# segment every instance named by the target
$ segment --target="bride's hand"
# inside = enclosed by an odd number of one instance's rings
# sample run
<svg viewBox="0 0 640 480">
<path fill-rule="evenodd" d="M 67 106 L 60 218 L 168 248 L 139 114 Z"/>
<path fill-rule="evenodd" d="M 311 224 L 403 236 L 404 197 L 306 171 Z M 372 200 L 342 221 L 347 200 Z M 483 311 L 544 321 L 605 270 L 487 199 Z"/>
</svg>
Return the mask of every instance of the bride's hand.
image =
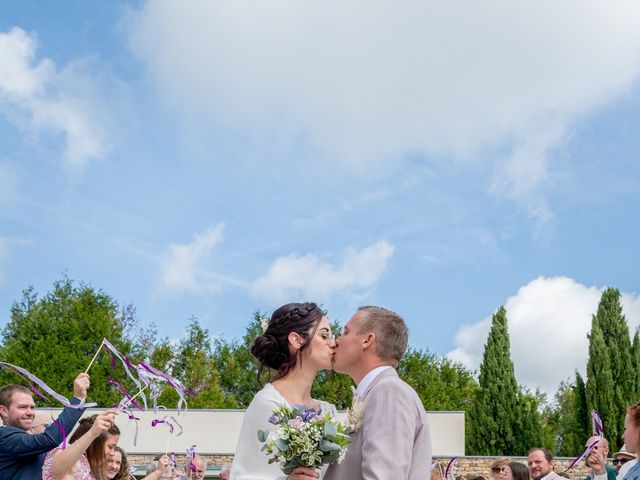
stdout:
<svg viewBox="0 0 640 480">
<path fill-rule="evenodd" d="M 286 478 L 289 480 L 315 480 L 319 478 L 319 473 L 315 470 L 311 468 L 303 467 L 298 467 L 291 472 L 293 473 Z"/>
</svg>

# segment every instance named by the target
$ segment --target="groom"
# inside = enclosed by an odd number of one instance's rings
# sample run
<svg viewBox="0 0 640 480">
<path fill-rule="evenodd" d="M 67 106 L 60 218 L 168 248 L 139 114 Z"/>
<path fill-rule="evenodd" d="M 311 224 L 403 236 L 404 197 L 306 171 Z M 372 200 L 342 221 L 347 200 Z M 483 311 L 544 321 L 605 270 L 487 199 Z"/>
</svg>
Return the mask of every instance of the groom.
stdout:
<svg viewBox="0 0 640 480">
<path fill-rule="evenodd" d="M 431 461 L 431 439 L 425 411 L 419 397 L 413 389 L 398 377 L 395 368 L 406 352 L 408 339 L 408 331 L 404 321 L 398 314 L 380 307 L 360 307 L 346 325 L 342 334 L 336 341 L 334 370 L 350 375 L 357 385 L 357 395 L 363 407 L 360 425 L 352 435 L 345 459 L 339 464 L 331 464 L 323 480 L 365 480 L 377 479 L 424 480 L 428 478 Z"/>
</svg>

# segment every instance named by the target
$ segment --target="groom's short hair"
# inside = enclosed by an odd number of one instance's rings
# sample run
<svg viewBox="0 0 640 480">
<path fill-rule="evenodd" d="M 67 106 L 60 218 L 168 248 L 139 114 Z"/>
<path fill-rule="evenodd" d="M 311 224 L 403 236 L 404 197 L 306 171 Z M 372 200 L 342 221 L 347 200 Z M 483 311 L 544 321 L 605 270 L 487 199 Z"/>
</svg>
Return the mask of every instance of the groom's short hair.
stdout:
<svg viewBox="0 0 640 480">
<path fill-rule="evenodd" d="M 380 360 L 390 360 L 395 362 L 394 367 L 401 360 L 407 350 L 408 338 L 408 330 L 402 317 L 398 314 L 390 310 L 381 307 L 371 306 L 363 306 L 358 309 L 360 322 L 359 325 L 358 333 L 361 334 L 367 331 L 373 331 L 376 335 L 376 351 Z"/>
</svg>

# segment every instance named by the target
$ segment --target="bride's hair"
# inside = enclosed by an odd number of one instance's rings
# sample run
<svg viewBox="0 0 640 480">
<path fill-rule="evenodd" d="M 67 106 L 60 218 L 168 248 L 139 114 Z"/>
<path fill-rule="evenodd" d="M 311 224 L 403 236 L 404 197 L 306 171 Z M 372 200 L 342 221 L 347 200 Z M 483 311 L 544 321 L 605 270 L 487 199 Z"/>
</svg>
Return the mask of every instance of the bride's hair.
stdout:
<svg viewBox="0 0 640 480">
<path fill-rule="evenodd" d="M 284 377 L 298 361 L 302 352 L 308 345 L 317 328 L 318 324 L 324 313 L 315 303 L 290 303 L 279 308 L 273 312 L 267 328 L 264 333 L 256 338 L 251 348 L 251 352 L 260 364 L 258 380 L 265 367 L 275 372 L 275 376 L 272 380 Z M 302 346 L 295 354 L 291 356 L 288 336 L 291 332 L 297 333 L 305 340 Z"/>
</svg>

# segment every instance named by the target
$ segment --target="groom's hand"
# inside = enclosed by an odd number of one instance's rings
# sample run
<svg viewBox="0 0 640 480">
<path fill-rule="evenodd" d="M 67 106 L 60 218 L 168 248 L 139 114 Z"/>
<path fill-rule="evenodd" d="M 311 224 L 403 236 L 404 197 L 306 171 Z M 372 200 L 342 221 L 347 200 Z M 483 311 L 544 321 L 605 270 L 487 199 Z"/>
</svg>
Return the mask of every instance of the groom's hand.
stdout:
<svg viewBox="0 0 640 480">
<path fill-rule="evenodd" d="M 302 467 L 298 467 L 292 471 L 292 474 L 288 478 L 288 480 L 317 480 L 319 477 L 319 473 L 315 470 L 310 468 Z"/>
</svg>

